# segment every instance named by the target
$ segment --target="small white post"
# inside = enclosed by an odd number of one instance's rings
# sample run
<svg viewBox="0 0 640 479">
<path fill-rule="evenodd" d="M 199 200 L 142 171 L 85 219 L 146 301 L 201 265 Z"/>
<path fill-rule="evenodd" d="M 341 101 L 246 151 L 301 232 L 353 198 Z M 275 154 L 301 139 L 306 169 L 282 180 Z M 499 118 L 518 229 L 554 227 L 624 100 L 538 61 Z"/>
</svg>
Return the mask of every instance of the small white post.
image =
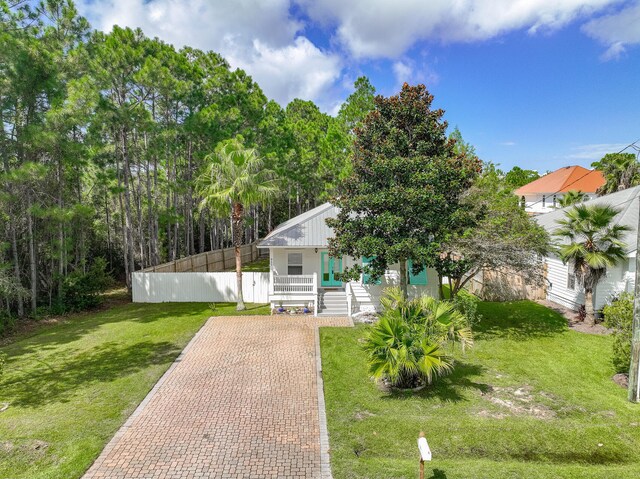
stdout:
<svg viewBox="0 0 640 479">
<path fill-rule="evenodd" d="M 318 300 L 317 279 L 317 272 L 313 272 L 313 287 L 314 307 L 314 317 L 318 317 Z"/>
</svg>

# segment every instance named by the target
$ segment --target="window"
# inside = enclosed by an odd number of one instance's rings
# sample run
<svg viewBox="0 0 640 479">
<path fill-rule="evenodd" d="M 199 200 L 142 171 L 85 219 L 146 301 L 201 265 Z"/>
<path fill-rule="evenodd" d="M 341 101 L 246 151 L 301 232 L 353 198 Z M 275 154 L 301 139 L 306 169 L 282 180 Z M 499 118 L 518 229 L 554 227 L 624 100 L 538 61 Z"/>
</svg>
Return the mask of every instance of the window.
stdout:
<svg viewBox="0 0 640 479">
<path fill-rule="evenodd" d="M 544 195 L 542 195 L 542 207 L 544 208 L 546 204 L 546 196 Z"/>
<path fill-rule="evenodd" d="M 302 256 L 302 252 L 298 252 L 294 253 L 288 253 L 288 262 L 287 275 L 302 275 L 303 273 Z"/>
<path fill-rule="evenodd" d="M 567 289 L 574 290 L 576 289 L 576 279 L 574 274 L 570 273 L 568 273 L 567 288 Z"/>
<path fill-rule="evenodd" d="M 520 201 L 520 205 L 522 209 L 525 209 L 526 205 L 526 200 L 525 196 L 522 196 Z"/>
<path fill-rule="evenodd" d="M 556 207 L 556 203 L 557 199 L 556 195 L 553 195 L 553 205 L 554 209 Z"/>
<path fill-rule="evenodd" d="M 408 275 L 409 279 L 408 283 L 414 285 L 427 285 L 427 269 L 425 265 L 423 265 L 423 269 L 419 273 L 415 275 L 412 273 L 413 265 L 412 261 L 410 259 L 407 264 Z"/>
</svg>

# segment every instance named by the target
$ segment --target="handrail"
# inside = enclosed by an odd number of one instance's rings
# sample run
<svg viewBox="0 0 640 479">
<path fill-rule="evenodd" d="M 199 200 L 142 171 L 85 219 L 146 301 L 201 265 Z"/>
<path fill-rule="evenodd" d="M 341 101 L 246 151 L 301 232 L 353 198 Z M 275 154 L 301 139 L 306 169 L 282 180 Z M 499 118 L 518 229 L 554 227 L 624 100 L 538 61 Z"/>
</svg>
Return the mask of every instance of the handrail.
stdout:
<svg viewBox="0 0 640 479">
<path fill-rule="evenodd" d="M 316 276 L 315 275 L 273 275 L 273 291 L 275 294 L 280 293 L 312 293 L 316 291 Z"/>
<path fill-rule="evenodd" d="M 350 282 L 346 282 L 345 285 L 345 290 L 347 302 L 347 312 L 349 317 L 353 316 L 352 315 L 352 293 L 353 295 L 352 288 Z"/>
</svg>

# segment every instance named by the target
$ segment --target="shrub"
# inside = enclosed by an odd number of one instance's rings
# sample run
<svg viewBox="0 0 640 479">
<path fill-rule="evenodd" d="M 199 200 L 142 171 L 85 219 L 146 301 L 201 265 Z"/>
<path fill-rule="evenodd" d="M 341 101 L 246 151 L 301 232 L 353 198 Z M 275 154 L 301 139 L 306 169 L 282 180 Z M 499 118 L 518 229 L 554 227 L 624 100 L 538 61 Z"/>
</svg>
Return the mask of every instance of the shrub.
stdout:
<svg viewBox="0 0 640 479">
<path fill-rule="evenodd" d="M 71 312 L 94 308 L 100 304 L 102 300 L 101 295 L 107 288 L 113 284 L 113 280 L 106 270 L 106 261 L 102 258 L 98 258 L 86 272 L 80 270 L 73 272 L 64 278 L 60 298 L 56 309 L 60 312 Z"/>
<path fill-rule="evenodd" d="M 629 293 L 623 293 L 619 298 L 614 300 L 603 309 L 605 320 L 605 326 L 613 330 L 614 341 L 612 361 L 616 371 L 620 373 L 627 373 L 629 369 L 631 357 L 632 328 L 633 318 L 633 295 Z"/>
<path fill-rule="evenodd" d="M 463 347 L 472 345 L 472 336 L 465 317 L 449 301 L 441 301 L 425 296 L 411 300 L 404 299 L 398 287 L 386 290 L 381 300 L 382 308 L 381 318 L 371 329 L 365 340 L 364 348 L 368 355 L 369 370 L 375 379 L 388 381 L 392 387 L 411 388 L 430 383 L 437 377 L 450 373 L 454 366 L 454 360 L 446 351 L 447 344 L 459 343 Z"/>
<path fill-rule="evenodd" d="M 453 300 L 453 304 L 456 310 L 460 312 L 465 318 L 470 329 L 481 321 L 482 317 L 477 311 L 480 300 L 479 298 L 467 290 L 461 289 L 456 295 Z"/>
<path fill-rule="evenodd" d="M 6 356 L 2 354 L 0 354 L 0 376 L 2 376 L 4 369 L 6 360 Z"/>
</svg>

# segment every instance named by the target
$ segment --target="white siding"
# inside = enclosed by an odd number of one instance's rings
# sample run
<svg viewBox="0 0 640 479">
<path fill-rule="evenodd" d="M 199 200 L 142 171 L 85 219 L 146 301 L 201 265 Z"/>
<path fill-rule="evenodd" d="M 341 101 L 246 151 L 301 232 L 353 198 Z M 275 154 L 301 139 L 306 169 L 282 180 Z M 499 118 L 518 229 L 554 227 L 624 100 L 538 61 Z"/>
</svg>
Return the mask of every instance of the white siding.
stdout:
<svg viewBox="0 0 640 479">
<path fill-rule="evenodd" d="M 551 256 L 545 259 L 547 266 L 547 278 L 549 282 L 547 292 L 547 299 L 574 310 L 584 303 L 584 294 L 578 285 L 575 290 L 567 289 L 567 282 L 569 270 L 569 266 L 562 263 L 559 258 Z M 621 264 L 608 270 L 607 275 L 597 285 L 594 297 L 594 308 L 598 310 L 611 301 L 612 298 L 623 292 L 633 292 L 635 271 L 635 258 L 629 258 Z"/>
<path fill-rule="evenodd" d="M 559 201 L 563 195 L 563 193 L 556 193 L 556 205 L 554 208 L 553 200 L 554 194 L 552 192 L 544 194 L 545 202 L 544 207 L 542 202 L 543 194 L 535 194 L 525 195 L 525 211 L 535 214 L 541 214 L 548 213 L 560 208 Z M 594 199 L 598 196 L 594 194 L 587 194 L 588 200 Z"/>
<path fill-rule="evenodd" d="M 321 253 L 329 251 L 325 248 L 311 248 L 270 248 L 270 255 L 271 269 L 274 275 L 287 275 L 287 253 L 292 252 L 300 252 L 303 256 L 303 275 L 317 273 L 319 279 L 321 272 Z M 399 264 L 394 264 L 385 272 L 380 285 L 364 284 L 360 281 L 350 282 L 356 302 L 356 308 L 365 310 L 379 307 L 379 301 L 384 289 L 393 286 L 399 286 Z M 408 285 L 408 292 L 410 297 L 426 294 L 437 297 L 438 293 L 438 279 L 437 272 L 433 269 L 427 268 L 427 285 Z M 357 264 L 361 264 L 361 260 L 347 257 L 343 259 L 343 268 Z"/>
<path fill-rule="evenodd" d="M 154 273 L 134 272 L 132 276 L 132 288 L 133 302 L 147 303 L 170 302 L 233 302 L 237 300 L 236 272 L 196 273 Z M 269 273 L 243 272 L 243 296 L 245 302 L 262 303 L 268 303 Z"/>
</svg>

